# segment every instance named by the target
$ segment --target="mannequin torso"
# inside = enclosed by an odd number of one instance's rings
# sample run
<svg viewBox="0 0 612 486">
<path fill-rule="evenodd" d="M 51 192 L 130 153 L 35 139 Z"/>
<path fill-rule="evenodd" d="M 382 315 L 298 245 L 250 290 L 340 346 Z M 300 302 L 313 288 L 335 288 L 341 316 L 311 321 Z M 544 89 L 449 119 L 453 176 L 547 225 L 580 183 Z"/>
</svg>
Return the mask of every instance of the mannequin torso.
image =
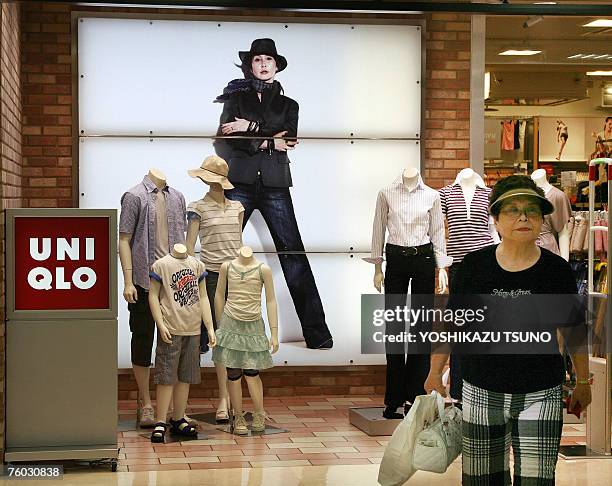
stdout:
<svg viewBox="0 0 612 486">
<path fill-rule="evenodd" d="M 538 169 L 532 173 L 531 178 L 544 192 L 547 198 L 553 204 L 555 211 L 550 215 L 544 216 L 544 222 L 542 226 L 542 231 L 538 240 L 537 244 L 554 252 L 561 255 L 567 261 L 569 260 L 570 240 L 571 234 L 567 223 L 571 216 L 571 206 L 568 198 L 564 193 L 550 184 L 547 179 L 545 169 Z"/>
</svg>

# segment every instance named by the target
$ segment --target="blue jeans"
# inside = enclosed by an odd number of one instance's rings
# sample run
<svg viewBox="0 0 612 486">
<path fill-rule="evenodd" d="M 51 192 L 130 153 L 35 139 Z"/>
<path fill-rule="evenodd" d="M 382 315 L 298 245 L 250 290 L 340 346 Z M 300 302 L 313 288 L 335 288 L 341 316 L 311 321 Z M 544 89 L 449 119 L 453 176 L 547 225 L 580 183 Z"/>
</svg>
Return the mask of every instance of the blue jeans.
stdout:
<svg viewBox="0 0 612 486">
<path fill-rule="evenodd" d="M 235 188 L 225 192 L 229 199 L 240 201 L 245 208 L 243 227 L 247 222 L 254 210 L 258 209 L 266 222 L 277 251 L 283 273 L 298 316 L 306 343 L 309 348 L 331 347 L 332 337 L 326 323 L 324 311 L 312 271 L 304 251 L 304 247 L 296 220 L 289 188 L 276 188 L 264 186 L 260 179 L 253 184 L 245 184 L 235 183 Z"/>
</svg>

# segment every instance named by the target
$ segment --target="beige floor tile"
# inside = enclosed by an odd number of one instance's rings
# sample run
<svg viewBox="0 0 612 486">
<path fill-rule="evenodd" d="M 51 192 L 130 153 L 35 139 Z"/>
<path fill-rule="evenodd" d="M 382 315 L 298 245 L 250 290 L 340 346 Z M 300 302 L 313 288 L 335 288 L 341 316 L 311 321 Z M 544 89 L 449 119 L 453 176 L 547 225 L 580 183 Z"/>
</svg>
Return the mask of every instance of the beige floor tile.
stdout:
<svg viewBox="0 0 612 486">
<path fill-rule="evenodd" d="M 293 461 L 272 461 L 252 462 L 251 465 L 256 468 L 279 467 L 305 466 L 310 466 L 309 461 L 305 460 L 297 460 Z"/>
<path fill-rule="evenodd" d="M 195 457 L 189 456 L 191 457 L 177 458 L 160 458 L 160 464 L 184 464 L 193 463 L 212 462 L 210 463 L 216 462 L 216 463 L 220 462 L 219 458 L 214 456 L 208 457 Z"/>
<path fill-rule="evenodd" d="M 181 447 L 186 447 L 204 445 L 213 445 L 232 444 L 236 444 L 236 441 L 229 439 L 206 439 L 202 440 L 194 440 L 190 441 L 180 442 Z"/>
<path fill-rule="evenodd" d="M 298 442 L 296 439 L 296 442 L 286 443 L 273 443 L 268 446 L 271 448 L 277 449 L 298 448 L 302 447 L 317 448 L 325 448 L 321 442 Z"/>
<path fill-rule="evenodd" d="M 315 448 L 303 447 L 305 448 L 299 448 L 300 451 L 305 454 L 318 453 L 332 453 L 336 454 L 341 453 L 358 453 L 357 449 L 350 447 L 326 448 L 317 449 Z"/>
<path fill-rule="evenodd" d="M 333 437 L 337 436 L 348 437 L 368 437 L 364 432 L 353 430 L 355 431 L 346 431 L 326 432 L 328 431 L 320 432 L 314 432 L 314 435 L 318 437 Z"/>
</svg>

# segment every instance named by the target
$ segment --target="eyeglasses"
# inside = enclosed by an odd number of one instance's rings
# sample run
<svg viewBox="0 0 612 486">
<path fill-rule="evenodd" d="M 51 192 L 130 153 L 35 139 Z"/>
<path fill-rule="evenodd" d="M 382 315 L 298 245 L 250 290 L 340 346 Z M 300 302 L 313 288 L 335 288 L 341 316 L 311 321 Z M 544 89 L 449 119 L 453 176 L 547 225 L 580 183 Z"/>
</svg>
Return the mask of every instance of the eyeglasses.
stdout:
<svg viewBox="0 0 612 486">
<path fill-rule="evenodd" d="M 542 212 L 540 207 L 536 206 L 528 206 L 524 208 L 520 208 L 515 206 L 510 206 L 501 209 L 499 213 L 514 219 L 518 219 L 523 213 L 528 218 L 538 218 L 542 216 Z"/>
</svg>

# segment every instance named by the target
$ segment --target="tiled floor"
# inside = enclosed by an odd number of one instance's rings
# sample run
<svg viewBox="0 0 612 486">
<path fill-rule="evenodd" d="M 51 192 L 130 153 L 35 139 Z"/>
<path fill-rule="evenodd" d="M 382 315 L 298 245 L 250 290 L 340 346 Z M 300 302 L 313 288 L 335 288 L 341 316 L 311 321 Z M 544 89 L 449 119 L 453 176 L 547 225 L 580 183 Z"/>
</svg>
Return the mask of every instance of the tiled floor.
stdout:
<svg viewBox="0 0 612 486">
<path fill-rule="evenodd" d="M 371 437 L 349 424 L 348 409 L 354 406 L 381 406 L 383 397 L 365 397 L 345 396 L 332 398 L 304 397 L 266 398 L 266 410 L 270 417 L 270 424 L 290 430 L 286 433 L 254 437 L 239 437 L 216 430 L 214 426 L 202 423 L 201 430 L 209 439 L 156 445 L 136 431 L 120 432 L 118 439 L 120 454 L 119 471 L 129 472 L 171 470 L 244 468 L 339 465 L 368 465 L 380 463 L 389 436 Z M 585 444 L 585 425 L 564 425 L 563 445 Z M 216 399 L 191 399 L 188 414 L 214 412 L 216 405 Z M 120 402 L 120 419 L 135 419 L 135 401 Z M 250 410 L 250 403 L 245 400 L 245 409 Z"/>
</svg>

